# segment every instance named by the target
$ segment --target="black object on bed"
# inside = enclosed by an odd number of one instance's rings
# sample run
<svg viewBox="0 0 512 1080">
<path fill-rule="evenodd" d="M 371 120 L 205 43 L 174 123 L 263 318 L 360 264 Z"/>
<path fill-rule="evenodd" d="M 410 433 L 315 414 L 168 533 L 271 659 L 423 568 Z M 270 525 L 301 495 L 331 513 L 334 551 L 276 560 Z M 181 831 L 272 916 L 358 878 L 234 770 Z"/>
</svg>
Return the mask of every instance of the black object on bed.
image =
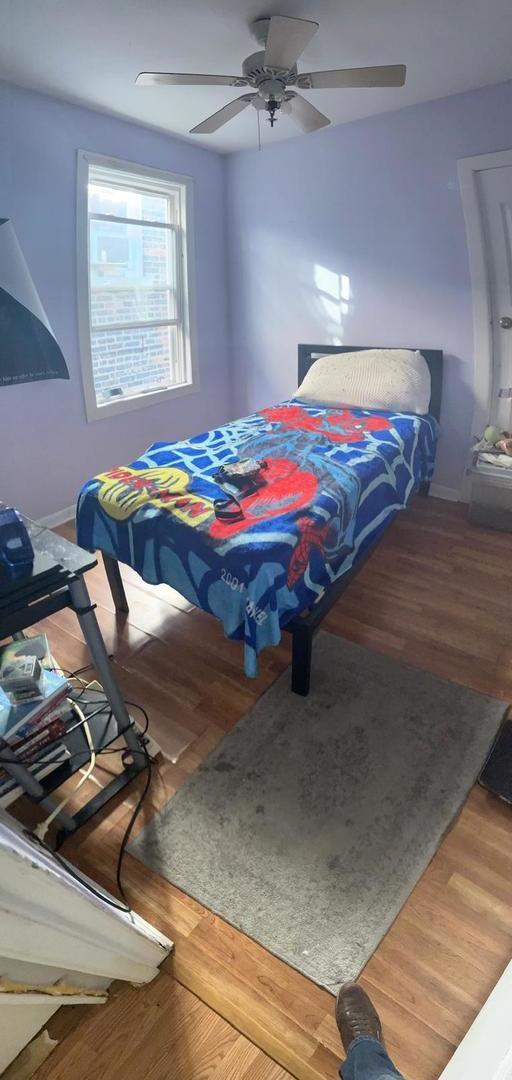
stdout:
<svg viewBox="0 0 512 1080">
<path fill-rule="evenodd" d="M 325 587 L 319 599 L 288 622 L 281 623 L 282 628 L 293 635 L 292 689 L 303 696 L 309 692 L 313 635 L 324 617 L 376 547 L 381 535 L 382 527 L 376 540 L 366 540 L 367 546 L 357 555 L 353 566 L 342 572 L 338 578 Z M 441 350 L 419 349 L 430 369 L 431 384 L 430 415 L 439 421 L 441 408 L 443 354 Z M 359 352 L 368 347 L 305 345 L 298 345 L 298 382 L 302 381 L 313 363 L 321 356 L 337 354 L 341 352 Z M 118 611 L 128 611 L 118 560 L 103 552 L 106 571 L 113 599 Z M 418 482 L 421 495 L 428 495 L 430 484 Z M 123 561 L 132 563 L 132 559 L 126 557 Z M 103 546 L 97 542 L 94 546 Z M 294 610 L 300 610 L 300 604 Z"/>
</svg>

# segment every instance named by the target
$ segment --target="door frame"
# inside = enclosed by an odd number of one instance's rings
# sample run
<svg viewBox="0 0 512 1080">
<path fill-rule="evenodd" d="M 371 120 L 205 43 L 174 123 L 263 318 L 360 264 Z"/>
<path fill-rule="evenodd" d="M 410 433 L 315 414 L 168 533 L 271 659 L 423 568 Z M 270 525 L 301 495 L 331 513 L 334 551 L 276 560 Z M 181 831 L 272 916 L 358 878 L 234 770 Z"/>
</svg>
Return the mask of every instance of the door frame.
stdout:
<svg viewBox="0 0 512 1080">
<path fill-rule="evenodd" d="M 490 278 L 488 269 L 483 222 L 477 187 L 477 176 L 479 172 L 512 165 L 512 149 L 459 159 L 457 163 L 469 258 L 472 294 L 474 358 L 474 392 L 473 435 L 480 437 L 489 421 L 493 380 L 493 333 Z"/>
<path fill-rule="evenodd" d="M 504 1080 L 511 1075 L 510 1070 L 512 1063 L 512 1036 L 509 1017 L 512 1004 L 512 962 L 510 962 L 501 976 L 441 1075 L 440 1080 L 479 1080 L 484 1076 L 490 1080 Z"/>
</svg>

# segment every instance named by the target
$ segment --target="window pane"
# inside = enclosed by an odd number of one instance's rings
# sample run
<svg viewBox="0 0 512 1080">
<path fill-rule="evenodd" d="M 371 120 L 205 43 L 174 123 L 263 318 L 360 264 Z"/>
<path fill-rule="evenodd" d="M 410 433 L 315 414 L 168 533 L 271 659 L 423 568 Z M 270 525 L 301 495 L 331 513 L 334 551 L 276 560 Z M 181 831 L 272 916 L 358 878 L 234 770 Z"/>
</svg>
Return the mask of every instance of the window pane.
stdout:
<svg viewBox="0 0 512 1080">
<path fill-rule="evenodd" d="M 176 241 L 174 232 L 168 230 L 100 221 L 90 221 L 90 294 L 92 327 L 105 326 L 114 323 L 177 318 L 176 287 Z"/>
<path fill-rule="evenodd" d="M 164 223 L 169 223 L 170 203 L 174 200 L 165 196 L 149 194 L 118 185 L 114 187 L 93 182 L 88 185 L 89 213 L 98 213 L 137 219 L 157 221 Z"/>
<path fill-rule="evenodd" d="M 155 285 L 173 285 L 176 279 L 175 260 L 175 235 L 172 230 L 113 222 L 92 220 L 90 224 L 89 242 L 90 246 L 90 275 L 91 287 L 110 285 L 150 286 Z"/>
<path fill-rule="evenodd" d="M 91 344 L 93 371 L 97 402 L 101 404 L 125 397 L 129 397 L 178 384 L 184 381 L 179 354 L 177 327 L 173 326 L 114 331 L 92 331 Z"/>
<path fill-rule="evenodd" d="M 127 323 L 160 320 L 172 320 L 176 318 L 176 298 L 174 290 L 164 289 L 136 289 L 111 287 L 106 289 L 96 288 L 91 288 L 91 322 L 93 329 L 115 323 Z"/>
</svg>

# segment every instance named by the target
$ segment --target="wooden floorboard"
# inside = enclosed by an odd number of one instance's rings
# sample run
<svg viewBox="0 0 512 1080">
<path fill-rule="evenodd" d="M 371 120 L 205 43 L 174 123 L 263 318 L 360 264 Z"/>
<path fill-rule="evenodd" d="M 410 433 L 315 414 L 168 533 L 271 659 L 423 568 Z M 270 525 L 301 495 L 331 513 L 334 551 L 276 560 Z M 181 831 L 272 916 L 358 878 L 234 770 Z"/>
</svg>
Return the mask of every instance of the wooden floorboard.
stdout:
<svg viewBox="0 0 512 1080">
<path fill-rule="evenodd" d="M 37 1080 L 122 1079 L 221 1080 L 333 1080 L 341 1055 L 331 996 L 127 855 L 124 878 L 135 908 L 177 943 L 157 982 L 140 990 L 119 986 L 106 1008 L 63 1010 L 51 1021 L 60 1045 L 37 1074 Z M 512 830 L 510 809 L 476 786 L 457 821 L 360 977 L 382 1015 L 388 1048 L 408 1080 L 436 1080 L 507 963 L 512 945 Z M 417 499 L 410 511 L 395 520 L 384 540 L 323 624 L 325 629 L 508 702 L 512 697 L 512 649 L 508 627 L 512 601 L 511 537 L 468 525 L 464 507 L 432 499 Z M 154 718 L 155 735 L 165 734 L 170 760 L 160 760 L 140 825 L 165 802 L 290 662 L 289 641 L 262 654 L 257 681 L 243 678 L 241 646 L 225 640 L 219 623 L 197 611 L 164 585 L 155 590 L 127 571 L 125 576 L 130 613 L 127 619 L 116 618 L 103 570 L 100 566 L 87 577 L 124 695 L 143 704 Z M 65 854 L 103 883 L 112 887 L 116 853 L 141 783 L 140 778 L 128 793 L 66 845 Z M 79 631 L 69 612 L 62 612 L 44 624 L 59 662 L 71 670 L 88 661 Z M 102 767 L 115 770 L 115 758 Z"/>
</svg>

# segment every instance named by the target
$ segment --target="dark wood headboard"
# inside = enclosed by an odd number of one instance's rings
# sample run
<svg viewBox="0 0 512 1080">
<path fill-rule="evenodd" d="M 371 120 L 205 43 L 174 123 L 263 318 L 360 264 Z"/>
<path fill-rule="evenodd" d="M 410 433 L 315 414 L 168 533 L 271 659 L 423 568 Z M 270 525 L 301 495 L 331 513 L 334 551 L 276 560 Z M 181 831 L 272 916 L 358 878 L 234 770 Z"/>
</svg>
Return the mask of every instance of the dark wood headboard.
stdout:
<svg viewBox="0 0 512 1080">
<path fill-rule="evenodd" d="M 298 379 L 299 385 L 316 359 L 325 355 L 361 351 L 376 346 L 320 345 L 298 344 Z M 441 408 L 443 367 L 443 350 L 419 349 L 429 368 L 431 379 L 431 394 L 429 412 L 439 421 Z"/>
</svg>

